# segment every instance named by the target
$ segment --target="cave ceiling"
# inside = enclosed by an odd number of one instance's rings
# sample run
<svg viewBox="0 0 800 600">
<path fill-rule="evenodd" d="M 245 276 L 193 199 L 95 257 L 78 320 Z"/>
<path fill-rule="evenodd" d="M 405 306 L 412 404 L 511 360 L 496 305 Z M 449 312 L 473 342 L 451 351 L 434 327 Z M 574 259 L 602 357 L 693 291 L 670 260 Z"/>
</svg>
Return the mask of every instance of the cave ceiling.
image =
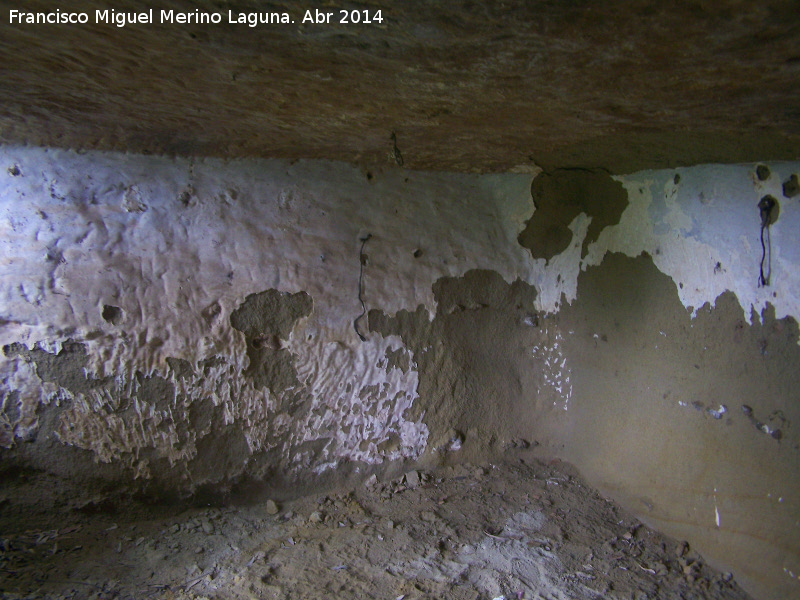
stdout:
<svg viewBox="0 0 800 600">
<path fill-rule="evenodd" d="M 300 3 L 296 2 L 137 0 L 113 3 L 117 11 L 155 10 L 157 23 L 120 26 L 93 23 L 96 3 L 26 1 L 24 6 L 0 0 L 0 143 L 192 156 L 330 159 L 389 167 L 470 172 L 500 172 L 563 167 L 604 168 L 615 173 L 699 163 L 789 159 L 800 157 L 800 3 L 793 1 L 524 1 L 487 2 L 426 0 Z M 87 10 L 93 18 L 85 25 L 9 25 L 9 10 L 44 11 Z M 158 24 L 159 11 L 220 12 L 222 24 Z M 296 23 L 250 26 L 228 24 L 229 13 L 287 12 Z M 382 23 L 341 25 L 338 20 L 340 8 L 381 11 Z M 331 24 L 301 24 L 306 8 L 333 12 Z"/>
</svg>

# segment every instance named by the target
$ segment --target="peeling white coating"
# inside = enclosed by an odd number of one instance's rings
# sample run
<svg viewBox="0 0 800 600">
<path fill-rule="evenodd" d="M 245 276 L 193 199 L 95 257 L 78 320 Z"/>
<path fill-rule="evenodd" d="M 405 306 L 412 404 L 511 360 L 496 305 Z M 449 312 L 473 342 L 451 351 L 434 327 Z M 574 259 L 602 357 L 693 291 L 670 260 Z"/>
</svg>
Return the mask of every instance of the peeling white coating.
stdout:
<svg viewBox="0 0 800 600">
<path fill-rule="evenodd" d="M 148 477 L 148 463 L 137 458 L 142 448 L 151 448 L 172 463 L 192 458 L 205 431 L 192 431 L 181 438 L 176 423 L 192 404 L 206 400 L 222 408 L 225 422 L 241 428 L 251 452 L 279 447 L 284 455 L 294 449 L 297 467 L 329 468 L 342 458 L 372 462 L 418 456 L 427 447 L 427 427 L 402 417 L 417 397 L 418 377 L 412 355 L 409 372 L 386 368 L 386 350 L 400 348 L 400 340 L 371 335 L 362 343 L 351 325 L 362 309 L 358 300 L 359 238 L 369 232 L 373 236 L 365 249 L 364 296 L 367 306 L 390 314 L 422 305 L 435 314 L 432 283 L 443 276 L 459 276 L 471 268 L 492 268 L 508 280 L 529 279 L 533 260 L 515 239 L 531 212 L 530 174 L 487 177 L 390 171 L 369 179 L 357 168 L 330 162 L 179 160 L 155 157 L 3 147 L 0 158 L 0 346 L 17 342 L 57 354 L 69 338 L 87 345 L 86 377 L 114 377 L 114 389 L 76 395 L 57 433 L 62 441 L 93 451 L 98 461 L 126 460 L 139 476 Z M 240 376 L 249 364 L 243 335 L 230 326 L 230 316 L 247 295 L 269 289 L 310 294 L 314 309 L 282 344 L 292 353 L 299 378 L 313 403 L 299 418 L 280 411 L 281 397 Z M 15 423 L 3 423 L 6 444 L 36 428 L 35 407 L 70 392 L 41 382 L 32 365 L 16 357 L 0 356 L 0 392 L 5 400 L 16 390 L 24 408 Z M 176 393 L 157 407 L 136 399 L 127 421 L 103 409 L 137 390 L 136 374 L 171 378 Z M 186 378 L 174 376 L 165 361 L 169 357 L 187 360 L 195 372 Z M 102 316 L 105 304 L 123 310 L 120 318 L 108 323 Z M 304 443 L 325 441 L 319 456 L 299 449 Z"/>
<path fill-rule="evenodd" d="M 36 411 L 40 404 L 59 403 L 72 397 L 68 391 L 49 382 L 41 382 L 36 374 L 32 364 L 17 356 L 0 361 L 0 426 L 0 447 L 10 447 L 13 443 L 14 438 L 27 439 L 35 432 L 38 426 Z M 17 415 L 12 421 L 9 415 Z"/>
<path fill-rule="evenodd" d="M 284 456 L 292 452 L 296 466 L 325 470 L 343 459 L 370 462 L 418 457 L 427 447 L 426 425 L 402 417 L 417 399 L 419 378 L 412 354 L 408 371 L 387 368 L 386 352 L 403 347 L 399 339 L 371 335 L 362 343 L 353 329 L 353 319 L 361 313 L 358 291 L 360 237 L 370 232 L 363 278 L 365 305 L 390 315 L 422 305 L 434 315 L 433 282 L 444 276 L 459 277 L 472 268 L 493 269 L 509 282 L 519 278 L 537 288 L 537 308 L 552 313 L 577 297 L 580 270 L 601 263 L 607 252 L 649 253 L 657 267 L 675 281 L 682 304 L 695 310 L 727 290 L 734 291 L 748 319 L 771 302 L 778 316 L 800 317 L 800 202 L 782 198 L 781 184 L 800 164 L 772 162 L 766 183 L 754 178 L 755 165 L 711 166 L 637 173 L 619 178 L 630 199 L 618 225 L 604 229 L 582 260 L 581 250 L 592 217 L 581 213 L 569 226 L 574 235 L 569 248 L 549 261 L 535 260 L 515 239 L 531 215 L 530 174 L 485 176 L 421 173 L 394 169 L 368 177 L 357 168 L 329 162 L 182 160 L 130 155 L 0 147 L 0 346 L 17 342 L 57 354 L 69 338 L 87 345 L 86 377 L 114 377 L 114 389 L 77 395 L 39 379 L 32 364 L 18 356 L 0 356 L 0 443 L 7 446 L 37 430 L 36 406 L 72 399 L 60 440 L 93 451 L 99 461 L 125 460 L 144 478 L 149 466 L 138 455 L 146 447 L 173 463 L 192 459 L 201 430 L 182 434 L 176 424 L 191 404 L 207 401 L 222 409 L 225 422 L 241 428 L 251 451 L 278 449 Z M 249 363 L 243 335 L 230 326 L 230 315 L 248 295 L 269 289 L 310 294 L 314 309 L 281 344 L 293 355 L 299 380 L 313 401 L 299 417 L 282 411 L 283 392 L 256 388 L 241 375 Z M 556 328 L 533 353 L 545 366 L 544 381 L 566 411 L 572 395 L 571 371 L 562 352 L 563 338 Z M 176 393 L 157 407 L 137 399 L 128 423 L 104 409 L 137 390 L 136 373 L 170 378 Z M 756 203 L 766 193 L 780 200 L 780 217 L 772 228 L 772 286 L 758 288 L 760 218 Z M 196 372 L 185 378 L 176 377 L 167 366 L 166 357 L 186 359 Z M 123 311 L 115 323 L 102 318 L 105 304 Z M 216 357 L 201 373 L 202 360 Z"/>
<path fill-rule="evenodd" d="M 418 373 L 412 369 L 405 373 L 397 368 L 385 369 L 385 355 L 387 350 L 401 348 L 401 341 L 395 336 L 383 338 L 373 333 L 360 347 L 360 354 L 341 344 L 327 342 L 314 344 L 300 343 L 292 346 L 292 351 L 297 358 L 296 366 L 299 378 L 315 398 L 320 398 L 328 410 L 318 414 L 310 413 L 307 418 L 294 422 L 292 436 L 286 447 L 320 439 L 319 432 L 328 432 L 336 442 L 337 456 L 371 463 L 408 457 L 417 458 L 427 444 L 428 431 L 424 424 L 405 421 L 401 416 L 417 399 Z M 399 439 L 399 446 L 381 454 L 377 446 L 388 439 L 394 433 Z M 322 452 L 322 459 L 329 458 L 332 453 L 326 447 Z M 371 403 L 365 403 L 361 396 L 367 389 Z"/>
<path fill-rule="evenodd" d="M 578 276 L 581 269 L 581 255 L 583 242 L 586 236 L 591 220 L 585 213 L 581 213 L 570 223 L 569 228 L 573 232 L 573 237 L 569 247 L 560 254 L 553 257 L 548 261 L 541 259 L 536 260 L 536 273 L 531 283 L 535 285 L 537 290 L 537 308 L 546 312 L 557 312 L 563 300 L 562 296 L 571 301 L 577 297 Z"/>
<path fill-rule="evenodd" d="M 800 163 L 767 163 L 772 175 L 763 183 L 755 177 L 755 164 L 735 165 L 709 165 L 673 170 L 646 171 L 617 178 L 628 192 L 629 204 L 617 226 L 605 228 L 590 249 L 582 267 L 599 264 L 607 252 L 621 252 L 629 256 L 649 253 L 658 269 L 674 280 L 681 303 L 695 312 L 706 303 L 713 305 L 718 296 L 729 289 L 736 295 L 747 319 L 751 319 L 753 310 L 758 316 L 769 302 L 776 308 L 776 318 L 791 316 L 800 321 L 800 202 L 782 197 L 782 184 L 791 174 L 800 171 Z M 780 206 L 779 218 L 771 228 L 772 248 L 772 274 L 770 286 L 758 287 L 761 257 L 759 200 L 768 193 L 777 199 Z"/>
</svg>

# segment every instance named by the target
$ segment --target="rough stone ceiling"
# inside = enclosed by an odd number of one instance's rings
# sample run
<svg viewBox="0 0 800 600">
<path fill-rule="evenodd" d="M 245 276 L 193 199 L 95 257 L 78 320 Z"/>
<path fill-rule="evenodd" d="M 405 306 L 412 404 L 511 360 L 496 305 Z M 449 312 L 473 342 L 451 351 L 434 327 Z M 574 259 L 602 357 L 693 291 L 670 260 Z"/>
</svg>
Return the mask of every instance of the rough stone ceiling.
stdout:
<svg viewBox="0 0 800 600">
<path fill-rule="evenodd" d="M 315 6 L 298 2 L 139 0 L 113 3 L 116 10 L 139 11 L 150 8 L 220 12 L 225 20 L 219 25 L 94 25 L 94 4 L 74 4 L 93 16 L 85 26 L 9 25 L 9 9 L 69 11 L 69 3 L 30 1 L 26 5 L 0 0 L 0 142 L 77 148 L 227 157 L 325 158 L 370 164 L 388 164 L 394 131 L 407 168 L 489 172 L 532 167 L 604 167 L 614 172 L 706 162 L 728 162 L 800 158 L 800 5 L 797 1 L 608 1 L 514 0 L 499 2 L 413 0 L 328 3 L 336 18 L 340 7 L 382 10 L 383 25 L 300 25 L 304 10 Z M 288 11 L 297 24 L 251 27 L 226 24 L 228 11 Z"/>
</svg>

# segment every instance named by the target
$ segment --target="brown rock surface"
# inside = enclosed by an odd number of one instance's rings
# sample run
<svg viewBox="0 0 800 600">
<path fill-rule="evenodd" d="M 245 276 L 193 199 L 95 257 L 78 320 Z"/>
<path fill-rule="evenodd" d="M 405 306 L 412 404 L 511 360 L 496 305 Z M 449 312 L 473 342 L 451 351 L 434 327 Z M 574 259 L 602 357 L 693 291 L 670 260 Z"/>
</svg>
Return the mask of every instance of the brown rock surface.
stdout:
<svg viewBox="0 0 800 600">
<path fill-rule="evenodd" d="M 405 168 L 466 171 L 499 171 L 529 167 L 603 167 L 618 173 L 659 166 L 797 158 L 800 146 L 800 124 L 796 101 L 800 87 L 799 19 L 795 2 L 603 2 L 423 2 L 369 2 L 368 11 L 382 10 L 383 23 L 339 25 L 339 7 L 321 7 L 334 13 L 330 25 L 302 24 L 306 4 L 286 0 L 263 7 L 244 1 L 187 3 L 165 0 L 155 9 L 155 24 L 118 26 L 94 22 L 96 6 L 79 5 L 91 17 L 86 25 L 9 25 L 9 10 L 20 8 L 4 1 L 0 29 L 0 142 L 189 155 L 319 158 L 393 165 L 391 133 L 395 132 Z M 223 22 L 217 25 L 159 24 L 159 10 L 219 12 Z M 285 11 L 295 23 L 251 26 L 228 24 L 228 12 Z M 143 11 L 151 5 L 131 0 L 115 5 L 118 11 Z M 26 2 L 26 11 L 55 10 L 50 2 Z M 60 3 L 60 11 L 69 11 L 71 3 Z"/>
</svg>

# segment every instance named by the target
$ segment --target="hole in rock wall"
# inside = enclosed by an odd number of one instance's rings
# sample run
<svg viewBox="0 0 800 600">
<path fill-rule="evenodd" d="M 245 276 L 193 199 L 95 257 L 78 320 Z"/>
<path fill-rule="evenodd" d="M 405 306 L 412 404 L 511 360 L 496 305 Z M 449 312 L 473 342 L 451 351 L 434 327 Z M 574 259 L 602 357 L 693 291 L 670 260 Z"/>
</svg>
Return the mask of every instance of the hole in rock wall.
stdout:
<svg viewBox="0 0 800 600">
<path fill-rule="evenodd" d="M 118 307 L 111 305 L 104 305 L 102 312 L 102 317 L 105 321 L 114 325 L 120 324 L 123 318 L 124 314 L 122 310 Z"/>
</svg>

